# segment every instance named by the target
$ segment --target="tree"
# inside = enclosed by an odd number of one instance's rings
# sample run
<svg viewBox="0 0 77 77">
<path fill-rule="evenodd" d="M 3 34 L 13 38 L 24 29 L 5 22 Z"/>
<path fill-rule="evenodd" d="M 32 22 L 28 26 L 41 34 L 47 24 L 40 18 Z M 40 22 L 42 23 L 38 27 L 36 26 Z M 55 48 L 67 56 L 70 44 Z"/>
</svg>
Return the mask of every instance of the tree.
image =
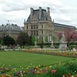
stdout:
<svg viewBox="0 0 77 77">
<path fill-rule="evenodd" d="M 35 36 L 32 36 L 32 44 L 36 43 L 35 42 Z"/>
<path fill-rule="evenodd" d="M 66 39 L 68 42 L 72 42 L 77 41 L 77 32 L 71 29 L 72 28 L 68 28 L 64 30 L 64 32 Z M 74 39 L 74 37 L 75 37 L 75 38 Z"/>
<path fill-rule="evenodd" d="M 31 38 L 31 36 L 28 36 L 28 34 L 24 32 L 21 32 L 18 36 L 17 40 L 17 44 L 21 45 L 19 46 L 30 45 L 32 43 Z"/>
<path fill-rule="evenodd" d="M 8 36 L 4 36 L 2 42 L 3 45 L 8 45 L 6 46 L 14 45 L 15 44 L 15 40 L 11 37 L 7 35 Z"/>
<path fill-rule="evenodd" d="M 57 32 L 57 37 L 58 35 L 59 41 L 62 37 L 62 32 Z"/>
<path fill-rule="evenodd" d="M 69 46 L 72 42 L 73 44 L 76 40 L 77 42 L 77 32 L 74 30 L 70 28 L 66 28 L 66 30 L 65 28 L 63 32 L 58 32 L 57 34 L 60 39 L 62 35 L 62 33 L 64 33 L 67 43 Z"/>
<path fill-rule="evenodd" d="M 1 36 L 0 38 L 0 45 L 2 45 L 2 44 L 3 40 L 2 42 L 3 38 Z"/>
</svg>

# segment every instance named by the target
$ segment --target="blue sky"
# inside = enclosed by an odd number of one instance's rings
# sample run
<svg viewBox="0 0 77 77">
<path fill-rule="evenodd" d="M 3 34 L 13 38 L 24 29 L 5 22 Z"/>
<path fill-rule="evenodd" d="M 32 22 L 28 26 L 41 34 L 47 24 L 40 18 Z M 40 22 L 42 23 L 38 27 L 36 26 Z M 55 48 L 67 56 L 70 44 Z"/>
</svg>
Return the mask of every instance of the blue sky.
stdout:
<svg viewBox="0 0 77 77">
<path fill-rule="evenodd" d="M 24 26 L 23 21 L 24 23 L 24 19 L 28 20 L 27 19 L 30 13 L 30 9 L 31 7 L 35 9 L 37 9 L 41 6 L 43 9 L 47 9 L 47 7 L 50 7 L 50 9 L 52 20 L 53 18 L 55 22 L 69 25 L 76 26 L 77 28 L 77 0 L 0 0 L 0 25 L 2 24 L 6 24 L 9 19 L 10 24 L 11 23 L 18 24 L 20 26 Z"/>
</svg>

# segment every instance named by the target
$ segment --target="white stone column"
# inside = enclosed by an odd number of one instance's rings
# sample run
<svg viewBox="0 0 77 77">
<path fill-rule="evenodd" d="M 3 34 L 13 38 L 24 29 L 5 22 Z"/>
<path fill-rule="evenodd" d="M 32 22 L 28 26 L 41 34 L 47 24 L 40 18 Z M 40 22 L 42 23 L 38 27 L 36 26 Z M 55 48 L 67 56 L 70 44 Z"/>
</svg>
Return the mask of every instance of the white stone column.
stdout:
<svg viewBox="0 0 77 77">
<path fill-rule="evenodd" d="M 42 7 L 39 7 L 39 19 L 41 19 L 42 9 Z"/>
<path fill-rule="evenodd" d="M 30 8 L 31 12 L 30 20 L 31 18 L 32 20 L 33 12 L 33 8 Z"/>
<path fill-rule="evenodd" d="M 52 36 L 49 36 L 49 42 L 53 41 L 52 40 Z"/>
<path fill-rule="evenodd" d="M 49 47 L 54 48 L 53 41 L 52 39 L 51 44 L 51 46 Z"/>
<path fill-rule="evenodd" d="M 34 45 L 35 43 L 34 47 L 37 47 L 37 37 L 35 35 L 35 42 Z"/>
<path fill-rule="evenodd" d="M 43 41 L 45 44 L 45 36 L 43 36 Z"/>
<path fill-rule="evenodd" d="M 50 36 L 48 36 L 48 44 L 50 40 Z"/>
</svg>

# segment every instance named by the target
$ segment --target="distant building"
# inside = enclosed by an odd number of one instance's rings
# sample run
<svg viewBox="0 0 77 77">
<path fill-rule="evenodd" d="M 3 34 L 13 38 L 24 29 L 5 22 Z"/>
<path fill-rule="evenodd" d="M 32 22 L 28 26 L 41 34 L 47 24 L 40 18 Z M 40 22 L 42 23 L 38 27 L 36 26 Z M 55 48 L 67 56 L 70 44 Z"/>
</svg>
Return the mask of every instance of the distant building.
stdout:
<svg viewBox="0 0 77 77">
<path fill-rule="evenodd" d="M 76 27 L 74 26 L 63 24 L 58 23 L 54 23 L 55 32 L 62 31 L 67 28 L 72 28 L 70 29 L 76 30 Z"/>
<path fill-rule="evenodd" d="M 62 32 L 66 29 L 69 28 L 75 31 L 76 31 L 76 27 L 69 25 L 57 23 L 54 23 L 55 32 L 54 33 L 56 40 L 54 40 L 54 43 L 58 43 L 60 39 L 58 38 L 57 34 L 58 32 Z"/>
<path fill-rule="evenodd" d="M 3 25 L 4 24 L 0 25 L 0 37 L 8 35 L 15 39 L 16 40 L 18 36 L 19 33 L 23 31 L 23 29 L 22 29 L 18 26 L 16 24 L 12 24 L 8 23 L 9 24 Z"/>
<path fill-rule="evenodd" d="M 32 8 L 31 7 L 31 12 L 26 22 L 25 20 L 24 23 L 25 32 L 29 34 L 27 35 L 34 36 L 35 36 L 35 40 L 36 38 L 40 43 L 41 41 L 45 43 L 45 42 L 49 42 L 51 40 L 48 38 L 52 37 L 50 36 L 54 34 L 54 26 L 52 20 L 50 16 L 50 9 L 48 6 L 47 10 L 43 9 L 41 8 L 43 7 L 39 7 L 39 9 L 35 10 Z"/>
<path fill-rule="evenodd" d="M 54 23 L 54 21 L 52 21 L 52 19 L 50 15 L 50 9 L 48 6 L 47 10 L 43 9 L 41 8 L 43 7 L 38 7 L 40 8 L 35 10 L 32 8 L 29 10 L 31 11 L 29 16 L 26 22 L 24 19 L 24 29 L 26 33 L 28 33 L 29 36 L 34 36 L 35 37 L 35 41 L 36 39 L 39 43 L 40 40 L 40 43 L 42 39 L 42 42 L 46 43 L 44 42 L 50 42 L 52 38 L 50 37 L 55 36 L 55 33 L 59 31 L 63 31 L 65 28 L 69 28 L 68 27 L 73 29 L 73 30 L 77 29 L 73 26 L 66 25 L 64 24 Z"/>
</svg>

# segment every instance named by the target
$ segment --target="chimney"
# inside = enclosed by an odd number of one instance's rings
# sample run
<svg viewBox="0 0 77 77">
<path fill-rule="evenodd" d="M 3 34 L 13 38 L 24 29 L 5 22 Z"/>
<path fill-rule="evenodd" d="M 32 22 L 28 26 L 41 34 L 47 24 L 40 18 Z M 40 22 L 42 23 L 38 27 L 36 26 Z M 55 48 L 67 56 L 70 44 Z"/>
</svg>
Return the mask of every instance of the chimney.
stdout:
<svg viewBox="0 0 77 77">
<path fill-rule="evenodd" d="M 50 9 L 51 8 L 47 7 L 48 15 L 48 20 L 52 19 L 50 17 Z"/>
<path fill-rule="evenodd" d="M 50 7 L 47 7 L 48 12 L 48 16 L 50 16 Z"/>
<path fill-rule="evenodd" d="M 54 24 L 54 20 L 53 18 L 53 22 Z"/>
<path fill-rule="evenodd" d="M 39 7 L 39 19 L 41 19 L 42 11 L 42 7 Z"/>
<path fill-rule="evenodd" d="M 31 12 L 31 14 L 30 18 L 32 19 L 33 13 L 33 8 L 30 8 Z"/>
<path fill-rule="evenodd" d="M 24 25 L 25 23 L 25 18 L 24 20 Z"/>
</svg>

